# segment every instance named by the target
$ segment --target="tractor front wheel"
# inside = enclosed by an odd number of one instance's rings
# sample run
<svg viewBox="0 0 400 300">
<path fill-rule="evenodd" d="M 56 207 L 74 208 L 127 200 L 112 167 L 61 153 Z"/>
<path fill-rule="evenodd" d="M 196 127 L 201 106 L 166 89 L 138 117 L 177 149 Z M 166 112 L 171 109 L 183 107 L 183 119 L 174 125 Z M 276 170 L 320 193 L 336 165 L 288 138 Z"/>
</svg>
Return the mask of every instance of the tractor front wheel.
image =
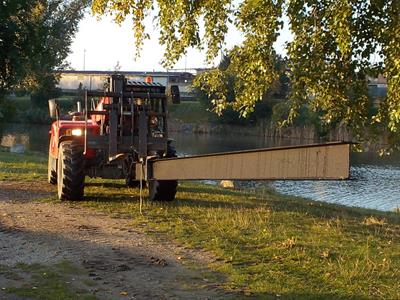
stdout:
<svg viewBox="0 0 400 300">
<path fill-rule="evenodd" d="M 57 160 L 51 156 L 50 152 L 50 148 L 49 150 L 48 159 L 48 183 L 55 185 L 57 182 L 57 169 L 56 171 Z"/>
<path fill-rule="evenodd" d="M 72 141 L 66 141 L 61 143 L 58 151 L 57 174 L 58 194 L 59 200 L 82 200 L 84 192 L 84 181 L 85 177 L 84 172 L 84 164 L 83 149 L 82 145 L 76 143 Z"/>
</svg>

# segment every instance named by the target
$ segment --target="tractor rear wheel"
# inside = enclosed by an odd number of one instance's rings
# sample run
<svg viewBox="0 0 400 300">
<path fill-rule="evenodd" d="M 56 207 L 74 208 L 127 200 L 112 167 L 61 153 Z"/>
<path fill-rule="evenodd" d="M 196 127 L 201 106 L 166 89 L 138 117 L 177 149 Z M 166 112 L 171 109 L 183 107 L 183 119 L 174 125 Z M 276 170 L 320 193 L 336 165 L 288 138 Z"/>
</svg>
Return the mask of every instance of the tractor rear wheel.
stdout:
<svg viewBox="0 0 400 300">
<path fill-rule="evenodd" d="M 175 199 L 178 184 L 176 180 L 151 180 L 148 182 L 149 192 L 149 200 L 154 201 L 171 201 Z"/>
<path fill-rule="evenodd" d="M 53 184 L 53 185 L 57 184 L 57 169 L 56 171 L 57 160 L 51 156 L 50 152 L 50 148 L 49 147 L 48 162 L 48 183 Z"/>
<path fill-rule="evenodd" d="M 174 200 L 177 191 L 178 181 L 176 180 L 150 180 L 148 182 L 149 196 L 149 200 L 154 201 L 170 201 Z M 177 157 L 175 149 L 168 143 L 167 152 L 164 156 L 164 158 L 168 158 Z"/>
<path fill-rule="evenodd" d="M 125 181 L 127 187 L 132 188 L 140 188 L 140 180 L 133 180 L 130 178 L 126 178 Z M 146 187 L 146 181 L 142 180 L 142 187 Z"/>
<path fill-rule="evenodd" d="M 61 143 L 59 148 L 57 172 L 58 196 L 60 200 L 82 200 L 84 192 L 84 181 L 85 177 L 84 172 L 84 164 L 83 149 L 82 145 L 78 144 L 73 141 L 66 141 Z"/>
</svg>

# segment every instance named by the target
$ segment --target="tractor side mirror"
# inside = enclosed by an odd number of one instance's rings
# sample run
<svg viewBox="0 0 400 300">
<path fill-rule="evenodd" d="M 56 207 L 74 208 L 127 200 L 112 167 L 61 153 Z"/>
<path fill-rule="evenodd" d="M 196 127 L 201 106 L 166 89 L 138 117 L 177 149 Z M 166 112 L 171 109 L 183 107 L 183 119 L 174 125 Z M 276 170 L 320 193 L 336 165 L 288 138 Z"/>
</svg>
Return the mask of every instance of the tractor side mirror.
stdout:
<svg viewBox="0 0 400 300">
<path fill-rule="evenodd" d="M 51 119 L 59 119 L 59 109 L 58 104 L 55 99 L 49 99 L 48 102 L 49 108 L 49 112 Z"/>
<path fill-rule="evenodd" d="M 170 88 L 169 95 L 167 95 L 171 98 L 171 102 L 174 104 L 180 104 L 180 95 L 179 86 L 175 85 L 171 85 Z"/>
</svg>

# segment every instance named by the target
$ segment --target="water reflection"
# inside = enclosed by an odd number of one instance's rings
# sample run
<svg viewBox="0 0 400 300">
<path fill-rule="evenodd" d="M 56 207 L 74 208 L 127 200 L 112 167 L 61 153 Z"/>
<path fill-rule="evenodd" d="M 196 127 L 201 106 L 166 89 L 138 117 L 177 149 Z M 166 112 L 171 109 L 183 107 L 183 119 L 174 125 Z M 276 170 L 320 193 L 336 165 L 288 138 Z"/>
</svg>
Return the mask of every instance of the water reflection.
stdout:
<svg viewBox="0 0 400 300">
<path fill-rule="evenodd" d="M 281 138 L 282 139 L 265 138 L 257 136 L 241 135 L 218 135 L 200 134 L 202 135 L 172 133 L 171 137 L 175 140 L 174 144 L 179 154 L 181 155 L 205 154 L 230 151 L 234 151 L 281 146 L 301 145 L 305 143 L 312 143 L 315 141 L 306 141 L 297 139 Z"/>
<path fill-rule="evenodd" d="M 400 174 L 400 168 L 389 167 L 391 168 L 369 165 L 353 165 L 351 169 L 352 180 L 344 181 L 299 181 L 295 182 L 285 181 L 277 181 L 272 184 L 279 192 L 290 195 L 296 195 L 317 200 L 346 205 L 391 211 L 400 206 L 399 186 Z"/>
<path fill-rule="evenodd" d="M 374 153 L 352 153 L 351 158 L 351 180 L 347 181 L 278 181 L 272 182 L 272 186 L 281 193 L 300 196 L 326 202 L 391 211 L 400 206 L 399 186 L 400 178 L 400 153 L 384 157 L 380 157 Z M 279 146 L 296 145 L 313 142 L 304 140 L 282 139 L 276 140 L 253 136 L 235 135 L 198 135 L 174 133 L 170 136 L 175 139 L 175 146 L 180 156 L 251 149 Z M 48 134 L 49 126 L 35 125 L 29 126 L 18 124 L 8 124 L 0 128 L 0 141 L 2 146 L 11 146 L 16 143 L 24 144 L 28 150 L 46 152 L 48 147 Z"/>
<path fill-rule="evenodd" d="M 350 172 L 351 176 L 351 180 L 345 181 L 276 181 L 272 182 L 272 186 L 278 191 L 284 194 L 304 197 L 316 200 L 345 205 L 391 211 L 400 207 L 400 190 L 399 186 L 400 178 L 400 152 L 390 156 L 379 157 L 376 153 L 352 153 L 350 161 L 352 166 Z M 176 147 L 180 155 L 203 154 L 217 152 L 243 150 L 249 149 L 281 146 L 298 145 L 315 142 L 294 139 L 271 139 L 253 136 L 201 135 L 175 134 Z"/>
</svg>

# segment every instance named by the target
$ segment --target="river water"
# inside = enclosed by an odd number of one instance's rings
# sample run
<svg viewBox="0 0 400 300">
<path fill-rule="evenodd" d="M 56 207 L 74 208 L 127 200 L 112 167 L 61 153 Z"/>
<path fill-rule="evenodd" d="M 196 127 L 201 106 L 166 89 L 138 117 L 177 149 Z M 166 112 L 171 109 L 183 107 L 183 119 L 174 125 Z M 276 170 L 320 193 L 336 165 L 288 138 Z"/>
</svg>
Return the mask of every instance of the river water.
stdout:
<svg viewBox="0 0 400 300">
<path fill-rule="evenodd" d="M 343 181 L 274 181 L 270 183 L 277 191 L 285 194 L 299 196 L 316 200 L 352 206 L 376 209 L 387 211 L 392 211 L 400 207 L 400 152 L 391 156 L 381 157 L 373 153 L 351 153 L 351 180 Z M 203 135 L 172 133 L 171 137 L 175 139 L 175 146 L 180 156 L 195 154 L 201 154 L 239 150 L 312 143 L 312 141 L 308 141 L 285 139 L 274 140 L 255 136 Z M 0 145 L 5 146 L 11 146 L 15 144 L 24 144 L 28 150 L 33 151 L 47 152 L 48 146 L 48 134 L 49 126 L 37 125 L 7 124 L 0 127 Z"/>
</svg>

